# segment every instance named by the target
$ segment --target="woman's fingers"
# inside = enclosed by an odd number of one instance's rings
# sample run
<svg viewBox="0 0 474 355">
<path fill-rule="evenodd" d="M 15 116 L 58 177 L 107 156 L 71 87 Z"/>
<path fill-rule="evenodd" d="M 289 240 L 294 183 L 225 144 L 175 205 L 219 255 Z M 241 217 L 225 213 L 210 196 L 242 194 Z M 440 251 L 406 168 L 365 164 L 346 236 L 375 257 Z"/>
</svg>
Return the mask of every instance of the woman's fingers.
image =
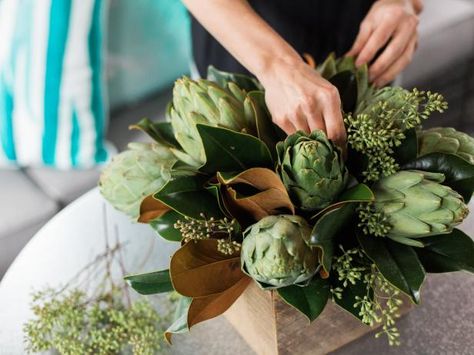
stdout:
<svg viewBox="0 0 474 355">
<path fill-rule="evenodd" d="M 346 56 L 354 56 L 358 55 L 367 42 L 370 37 L 372 30 L 371 26 L 366 22 L 362 22 L 360 26 L 358 34 L 354 43 L 351 49 L 346 54 Z"/>
<path fill-rule="evenodd" d="M 416 34 L 417 19 L 413 17 L 413 20 L 409 20 L 397 30 L 389 44 L 383 52 L 371 66 L 369 71 L 370 79 L 373 80 L 378 77 L 388 69 L 404 52 L 411 40 Z"/>
<path fill-rule="evenodd" d="M 297 131 L 296 127 L 294 125 L 291 120 L 291 119 L 285 117 L 280 119 L 275 119 L 274 122 L 288 135 L 290 135 Z"/>
<path fill-rule="evenodd" d="M 371 33 L 370 37 L 358 55 L 355 63 L 357 67 L 371 62 L 379 50 L 387 43 L 394 32 L 396 28 L 396 22 L 392 21 L 384 22 Z"/>
<path fill-rule="evenodd" d="M 383 86 L 395 79 L 395 78 L 411 61 L 416 47 L 417 41 L 417 36 L 414 36 L 410 41 L 402 55 L 383 73 L 378 77 L 374 79 L 375 85 L 379 87 Z"/>
<path fill-rule="evenodd" d="M 297 130 L 300 130 L 306 132 L 310 132 L 310 128 L 307 116 L 302 110 L 297 110 L 294 116 L 291 121 L 294 126 Z"/>
<path fill-rule="evenodd" d="M 342 148 L 344 148 L 346 144 L 346 132 L 340 106 L 336 103 L 337 104 L 325 105 L 323 112 L 324 120 L 326 128 L 326 133 L 329 139 Z"/>
</svg>

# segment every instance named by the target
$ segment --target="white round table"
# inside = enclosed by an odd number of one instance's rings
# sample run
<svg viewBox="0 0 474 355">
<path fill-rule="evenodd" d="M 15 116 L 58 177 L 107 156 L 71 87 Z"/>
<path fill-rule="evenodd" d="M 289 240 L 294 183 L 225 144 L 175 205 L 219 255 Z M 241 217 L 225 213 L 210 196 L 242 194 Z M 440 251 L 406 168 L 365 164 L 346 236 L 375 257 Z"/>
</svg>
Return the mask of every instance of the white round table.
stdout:
<svg viewBox="0 0 474 355">
<path fill-rule="evenodd" d="M 108 231 L 109 240 L 115 239 L 115 229 L 120 241 L 127 244 L 123 252 L 127 271 L 135 273 L 167 268 L 170 256 L 177 246 L 158 237 L 148 226 L 132 223 L 127 217 L 111 208 L 99 194 L 98 190 L 94 189 L 63 210 L 38 232 L 13 263 L 0 284 L 0 355 L 19 355 L 24 353 L 22 326 L 32 315 L 29 308 L 31 292 L 49 286 L 56 287 L 68 281 L 83 267 L 105 248 L 104 232 Z M 389 348 L 384 339 L 376 339 L 370 334 L 339 350 L 336 354 L 472 354 L 474 349 L 474 276 L 463 273 L 430 275 L 426 282 L 421 305 L 398 322 L 402 335 L 402 347 Z M 177 335 L 169 351 L 174 354 L 210 355 L 215 354 L 253 354 L 245 342 L 223 317 L 194 326 L 189 334 Z M 462 227 L 465 231 L 474 231 L 474 214 Z M 148 260 L 144 265 L 140 265 L 145 253 L 150 253 Z"/>
</svg>

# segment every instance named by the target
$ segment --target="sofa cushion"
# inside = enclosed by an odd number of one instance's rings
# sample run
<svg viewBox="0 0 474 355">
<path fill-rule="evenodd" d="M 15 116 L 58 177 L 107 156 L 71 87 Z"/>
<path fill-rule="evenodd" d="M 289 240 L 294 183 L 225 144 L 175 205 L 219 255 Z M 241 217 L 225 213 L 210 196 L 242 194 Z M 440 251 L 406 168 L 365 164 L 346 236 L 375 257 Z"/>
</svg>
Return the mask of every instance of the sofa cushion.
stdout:
<svg viewBox="0 0 474 355">
<path fill-rule="evenodd" d="M 37 230 L 53 216 L 57 211 L 57 206 L 55 202 L 46 195 L 20 171 L 12 170 L 0 170 L 0 194 L 2 197 L 0 200 L 0 214 L 1 218 L 0 229 L 0 277 L 11 262 Z"/>
<path fill-rule="evenodd" d="M 104 101 L 103 69 L 103 44 L 106 15 L 106 2 L 99 0 L 82 0 L 78 1 L 64 0 L 51 1 L 17 0 L 3 0 L 0 4 L 0 30 L 2 42 L 0 50 L 0 163 L 6 160 L 11 164 L 22 166 L 52 166 L 64 169 L 90 167 L 108 160 L 109 148 L 103 139 L 105 133 L 107 105 Z"/>
<path fill-rule="evenodd" d="M 12 170 L 0 170 L 0 194 L 2 197 L 0 201 L 0 214 L 1 218 L 0 229 L 0 243 L 3 238 L 12 236 L 18 231 L 26 227 L 48 219 L 57 211 L 56 203 L 46 195 L 20 171 Z"/>
<path fill-rule="evenodd" d="M 464 0 L 432 0 L 424 2 L 425 7 L 421 17 L 419 29 L 420 34 L 419 45 L 412 62 L 405 70 L 402 75 L 402 86 L 412 86 L 425 80 L 431 76 L 443 75 L 443 69 L 451 65 L 455 65 L 463 58 L 472 58 L 474 51 L 474 1 Z"/>
<path fill-rule="evenodd" d="M 65 206 L 97 185 L 100 173 L 99 169 L 82 170 L 74 171 L 62 171 L 46 168 L 30 168 L 25 171 L 31 179 L 52 199 L 58 202 L 60 205 Z"/>
</svg>

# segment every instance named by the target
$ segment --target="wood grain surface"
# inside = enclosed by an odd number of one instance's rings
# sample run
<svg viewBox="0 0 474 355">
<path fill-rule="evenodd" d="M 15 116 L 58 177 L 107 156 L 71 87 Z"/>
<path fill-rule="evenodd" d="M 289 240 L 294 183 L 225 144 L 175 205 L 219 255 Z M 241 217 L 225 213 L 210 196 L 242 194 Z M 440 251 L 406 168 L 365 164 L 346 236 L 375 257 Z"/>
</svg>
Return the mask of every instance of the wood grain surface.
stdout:
<svg viewBox="0 0 474 355">
<path fill-rule="evenodd" d="M 284 302 L 276 292 L 261 290 L 256 283 L 252 282 L 247 289 L 224 315 L 258 355 L 302 355 L 309 354 L 313 355 L 326 354 L 339 348 L 373 330 L 373 328 L 363 325 L 359 320 L 329 301 L 321 315 L 312 324 L 298 311 Z M 410 302 L 406 300 L 400 311 L 401 314 L 406 314 L 412 307 Z"/>
</svg>

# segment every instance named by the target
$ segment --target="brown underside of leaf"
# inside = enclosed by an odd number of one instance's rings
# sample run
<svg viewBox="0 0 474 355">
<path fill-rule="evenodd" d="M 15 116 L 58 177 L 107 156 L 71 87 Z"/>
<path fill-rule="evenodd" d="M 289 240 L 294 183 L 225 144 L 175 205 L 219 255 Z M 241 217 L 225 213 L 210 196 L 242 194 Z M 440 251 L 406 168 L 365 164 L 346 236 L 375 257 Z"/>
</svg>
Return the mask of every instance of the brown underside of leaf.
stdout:
<svg viewBox="0 0 474 355">
<path fill-rule="evenodd" d="M 158 200 L 153 197 L 153 195 L 150 195 L 143 200 L 140 207 L 140 215 L 137 222 L 144 223 L 148 223 L 159 217 L 163 216 L 166 212 L 170 211 L 170 208 Z"/>
<path fill-rule="evenodd" d="M 290 199 L 286 189 L 282 182 L 276 173 L 269 169 L 263 168 L 251 168 L 230 179 L 225 179 L 219 173 L 217 177 L 219 181 L 223 185 L 222 191 L 224 203 L 226 207 L 233 216 L 238 219 L 242 226 L 245 227 L 253 222 L 261 219 L 265 216 L 279 214 L 285 210 L 293 214 L 295 213 L 295 209 Z M 234 186 L 244 184 L 261 191 L 251 196 L 241 197 L 237 197 L 237 193 Z"/>
<path fill-rule="evenodd" d="M 188 313 L 188 326 L 191 327 L 196 324 L 218 316 L 225 312 L 238 298 L 245 290 L 251 281 L 250 277 L 243 275 L 241 279 L 231 287 L 220 293 L 205 297 L 195 298 L 191 303 Z"/>
<path fill-rule="evenodd" d="M 205 239 L 207 240 L 191 241 L 182 246 L 173 256 L 170 263 L 170 274 L 172 283 L 176 291 L 184 296 L 191 297 L 203 297 L 218 294 L 230 288 L 238 282 L 244 275 L 241 269 L 239 254 L 229 255 L 224 255 L 217 250 L 217 240 Z"/>
</svg>

